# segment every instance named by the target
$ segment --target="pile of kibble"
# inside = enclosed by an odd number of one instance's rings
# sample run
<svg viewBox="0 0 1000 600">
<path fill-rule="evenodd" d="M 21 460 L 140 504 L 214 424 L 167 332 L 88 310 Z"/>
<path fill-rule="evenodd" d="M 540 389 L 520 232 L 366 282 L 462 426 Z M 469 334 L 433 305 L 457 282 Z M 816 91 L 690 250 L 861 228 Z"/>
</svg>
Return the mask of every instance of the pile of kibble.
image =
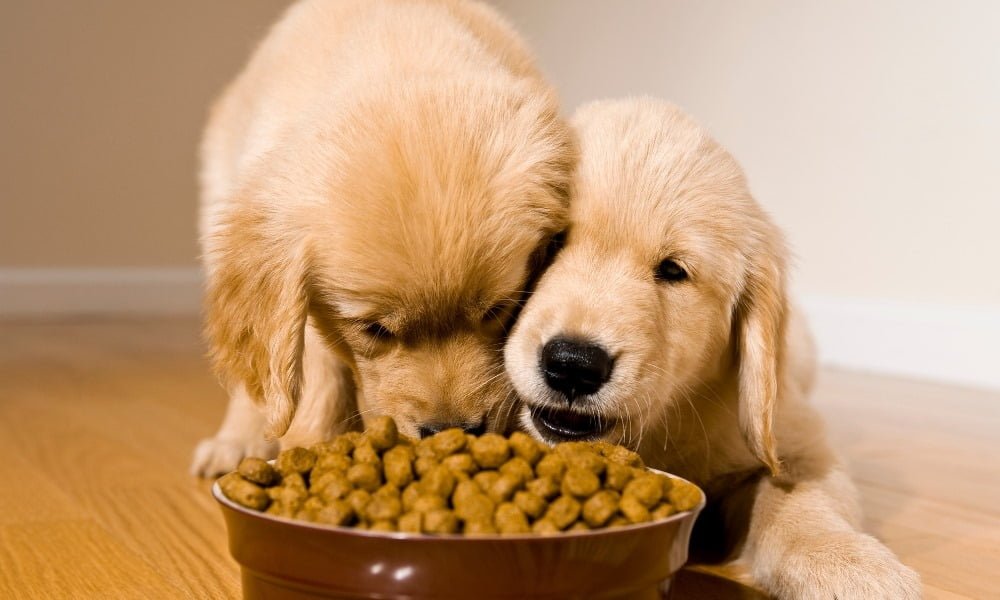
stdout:
<svg viewBox="0 0 1000 600">
<path fill-rule="evenodd" d="M 639 456 L 626 448 L 606 443 L 565 442 L 551 448 L 520 432 L 508 438 L 497 434 L 472 435 L 452 428 L 416 442 L 399 434 L 392 418 L 376 418 L 365 433 L 351 432 L 311 447 L 284 450 L 273 465 L 260 458 L 244 458 L 237 471 L 220 478 L 222 493 L 238 504 L 270 514 L 321 523 L 372 530 L 438 534 L 463 533 L 468 535 L 537 533 L 542 534 L 620 526 L 665 518 L 676 512 L 690 510 L 700 502 L 701 493 L 693 484 L 646 470 Z"/>
</svg>

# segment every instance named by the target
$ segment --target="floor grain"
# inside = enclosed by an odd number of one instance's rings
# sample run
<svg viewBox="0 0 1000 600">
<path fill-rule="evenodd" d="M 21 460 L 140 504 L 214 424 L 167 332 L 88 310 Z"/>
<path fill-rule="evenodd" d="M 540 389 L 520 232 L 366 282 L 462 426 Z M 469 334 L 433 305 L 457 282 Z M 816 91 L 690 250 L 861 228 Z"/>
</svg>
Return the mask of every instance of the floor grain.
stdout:
<svg viewBox="0 0 1000 600">
<path fill-rule="evenodd" d="M 227 551 L 222 520 L 205 483 L 189 477 L 186 468 L 194 443 L 218 425 L 225 399 L 206 369 L 193 319 L 106 319 L 0 323 L 0 454 L 0 551 L 0 598 L 238 598 L 238 570 Z M 1000 394 L 845 372 L 823 372 L 815 400 L 828 419 L 831 436 L 841 448 L 860 486 L 868 528 L 922 574 L 927 598 L 996 598 L 1000 555 Z M 699 575 L 691 574 L 687 589 L 708 586 Z"/>
</svg>

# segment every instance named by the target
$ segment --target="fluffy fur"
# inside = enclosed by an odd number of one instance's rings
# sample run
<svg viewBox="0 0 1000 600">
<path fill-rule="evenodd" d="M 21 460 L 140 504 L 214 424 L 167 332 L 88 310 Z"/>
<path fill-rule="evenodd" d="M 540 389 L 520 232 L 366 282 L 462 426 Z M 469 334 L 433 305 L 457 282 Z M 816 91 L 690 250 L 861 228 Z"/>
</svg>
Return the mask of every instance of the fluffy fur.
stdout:
<svg viewBox="0 0 1000 600">
<path fill-rule="evenodd" d="M 312 0 L 295 4 L 275 26 L 213 110 L 203 142 L 201 239 L 207 276 L 205 328 L 214 366 L 232 399 L 219 434 L 198 446 L 192 470 L 205 475 L 230 470 L 244 453 L 273 454 L 277 435 L 286 444 L 306 444 L 329 437 L 352 415 L 390 414 L 407 434 L 444 425 L 502 427 L 501 410 L 512 395 L 501 364 L 504 332 L 532 275 L 532 258 L 564 224 L 569 170 L 574 158 L 568 128 L 559 118 L 556 98 L 516 35 L 486 6 L 457 0 Z"/>
<path fill-rule="evenodd" d="M 874 538 L 859 531 L 860 514 L 854 488 L 826 442 L 818 416 L 806 401 L 814 376 L 814 351 L 805 325 L 787 300 L 785 281 L 787 254 L 780 232 L 751 197 L 744 176 L 732 157 L 678 109 L 649 99 L 595 103 L 581 109 L 574 118 L 581 156 L 571 189 L 570 223 L 564 248 L 542 278 L 514 328 L 505 352 L 508 372 L 525 404 L 520 417 L 525 428 L 542 438 L 554 441 L 535 417 L 540 406 L 599 415 L 605 439 L 630 445 L 651 465 L 689 478 L 707 490 L 711 504 L 700 520 L 695 543 L 736 568 L 742 565 L 759 585 L 780 598 L 919 598 L 919 578 Z M 571 403 L 547 386 L 539 364 L 542 345 L 560 335 L 601 345 L 615 360 L 609 381 L 595 393 Z M 687 271 L 688 279 L 669 283 L 653 277 L 658 264 L 670 257 Z"/>
</svg>

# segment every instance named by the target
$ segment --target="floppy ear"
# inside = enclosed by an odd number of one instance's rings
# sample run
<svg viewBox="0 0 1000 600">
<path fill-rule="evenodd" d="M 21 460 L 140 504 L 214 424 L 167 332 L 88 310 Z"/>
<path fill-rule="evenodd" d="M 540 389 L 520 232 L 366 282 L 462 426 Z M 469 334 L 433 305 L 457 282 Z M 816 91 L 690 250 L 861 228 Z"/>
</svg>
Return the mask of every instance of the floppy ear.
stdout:
<svg viewBox="0 0 1000 600">
<path fill-rule="evenodd" d="M 236 206 L 206 238 L 209 269 L 205 303 L 205 330 L 215 371 L 227 388 L 242 384 L 250 395 L 265 411 L 270 436 L 278 437 L 288 429 L 297 404 L 302 374 L 302 356 L 308 305 L 306 278 L 308 262 L 304 241 L 292 234 L 293 228 L 283 225 L 276 214 L 269 214 L 263 203 L 238 199 L 229 206 Z"/>
<path fill-rule="evenodd" d="M 739 305 L 738 333 L 739 389 L 739 422 L 743 437 L 750 451 L 775 475 L 779 474 L 780 466 L 773 429 L 773 413 L 780 391 L 785 342 L 786 299 L 784 281 L 784 262 L 779 250 L 763 252 L 757 258 L 760 263 L 749 273 Z"/>
</svg>

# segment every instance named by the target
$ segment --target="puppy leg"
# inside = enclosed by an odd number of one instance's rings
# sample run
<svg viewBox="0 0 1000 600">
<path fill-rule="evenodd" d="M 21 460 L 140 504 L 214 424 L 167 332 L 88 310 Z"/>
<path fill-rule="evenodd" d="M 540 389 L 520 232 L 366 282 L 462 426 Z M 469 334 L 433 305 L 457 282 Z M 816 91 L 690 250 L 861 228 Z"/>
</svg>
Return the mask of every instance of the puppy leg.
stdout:
<svg viewBox="0 0 1000 600">
<path fill-rule="evenodd" d="M 270 459 L 277 455 L 278 447 L 277 441 L 266 439 L 264 434 L 266 423 L 264 416 L 243 387 L 240 386 L 231 393 L 229 403 L 222 424 L 214 437 L 202 440 L 196 447 L 190 470 L 192 474 L 203 477 L 213 477 L 234 470 L 245 456 L 253 456 Z"/>
<path fill-rule="evenodd" d="M 830 465 L 818 476 L 787 482 L 766 477 L 759 482 L 742 559 L 750 565 L 754 578 L 768 591 L 780 599 L 817 599 L 862 600 L 878 598 L 905 600 L 922 597 L 919 576 L 911 569 L 901 564 L 892 552 L 876 539 L 859 531 L 860 513 L 853 484 L 839 466 Z"/>
<path fill-rule="evenodd" d="M 317 328 L 308 320 L 304 337 L 303 378 L 299 402 L 289 430 L 280 440 L 282 449 L 298 446 L 306 446 L 325 441 L 347 429 L 352 420 L 360 425 L 360 420 L 351 419 L 357 412 L 353 374 L 348 366 L 325 345 Z"/>
</svg>

